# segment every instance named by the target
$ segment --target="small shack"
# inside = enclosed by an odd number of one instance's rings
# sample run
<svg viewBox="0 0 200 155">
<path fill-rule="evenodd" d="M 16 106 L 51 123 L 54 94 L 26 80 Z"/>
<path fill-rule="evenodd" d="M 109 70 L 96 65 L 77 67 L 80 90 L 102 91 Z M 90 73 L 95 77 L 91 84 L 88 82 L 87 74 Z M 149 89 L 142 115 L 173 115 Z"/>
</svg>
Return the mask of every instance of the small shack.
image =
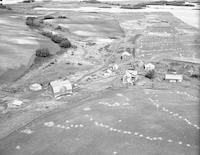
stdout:
<svg viewBox="0 0 200 155">
<path fill-rule="evenodd" d="M 50 85 L 51 87 L 55 98 L 58 98 L 64 95 L 67 95 L 72 93 L 72 85 L 70 81 L 69 80 L 65 80 L 62 79 L 58 80 L 57 80 L 50 82 Z"/>
<path fill-rule="evenodd" d="M 182 82 L 183 80 L 183 75 L 181 74 L 165 74 L 165 80 L 168 80 L 170 82 Z"/>
<path fill-rule="evenodd" d="M 112 67 L 112 69 L 116 71 L 117 70 L 119 69 L 119 65 L 118 64 L 114 64 Z"/>
<path fill-rule="evenodd" d="M 107 69 L 103 75 L 105 76 L 103 77 L 108 77 L 112 76 L 113 72 L 109 69 Z"/>
<path fill-rule="evenodd" d="M 123 83 L 125 84 L 129 84 L 133 85 L 136 81 L 138 77 L 138 74 L 136 70 L 129 70 L 131 69 L 125 71 L 125 75 L 123 77 Z"/>
</svg>

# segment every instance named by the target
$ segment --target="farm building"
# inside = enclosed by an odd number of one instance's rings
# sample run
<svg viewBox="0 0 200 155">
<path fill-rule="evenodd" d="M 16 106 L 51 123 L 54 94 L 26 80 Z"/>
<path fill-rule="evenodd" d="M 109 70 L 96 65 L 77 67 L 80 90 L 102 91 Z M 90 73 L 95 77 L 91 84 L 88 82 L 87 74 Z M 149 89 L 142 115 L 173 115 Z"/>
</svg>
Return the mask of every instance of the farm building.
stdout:
<svg viewBox="0 0 200 155">
<path fill-rule="evenodd" d="M 170 82 L 182 82 L 183 80 L 183 75 L 179 74 L 166 74 L 165 76 L 165 80 L 168 80 Z"/>
<path fill-rule="evenodd" d="M 144 67 L 146 71 L 154 70 L 155 69 L 155 65 L 151 63 L 148 63 L 147 65 L 146 63 Z"/>
<path fill-rule="evenodd" d="M 68 80 L 64 80 L 60 79 L 62 80 L 57 80 L 50 82 L 50 85 L 52 89 L 55 99 L 56 98 L 60 97 L 64 95 L 71 94 L 72 92 L 72 85 L 70 81 Z"/>
<path fill-rule="evenodd" d="M 133 85 L 137 79 L 138 78 L 138 74 L 136 70 L 126 70 L 124 75 L 123 78 L 123 83 L 125 84 L 129 84 Z"/>
<path fill-rule="evenodd" d="M 121 60 L 124 61 L 130 60 L 132 56 L 129 52 L 123 52 L 121 55 Z"/>
</svg>

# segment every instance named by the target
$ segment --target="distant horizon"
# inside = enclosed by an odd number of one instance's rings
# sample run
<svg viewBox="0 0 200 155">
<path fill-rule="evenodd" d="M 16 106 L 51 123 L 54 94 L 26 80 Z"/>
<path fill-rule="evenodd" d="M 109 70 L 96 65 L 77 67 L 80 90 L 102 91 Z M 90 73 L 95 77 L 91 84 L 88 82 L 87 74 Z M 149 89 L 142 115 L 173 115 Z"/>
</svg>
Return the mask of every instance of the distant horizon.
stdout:
<svg viewBox="0 0 200 155">
<path fill-rule="evenodd" d="M 13 4 L 25 1 L 23 0 L 2 0 L 2 4 Z M 37 1 L 43 1 L 41 0 L 34 0 Z"/>
<path fill-rule="evenodd" d="M 21 2 L 25 1 L 24 0 L 0 0 L 1 1 L 2 1 L 2 4 L 13 4 Z M 180 1 L 191 2 L 195 2 L 195 0 L 166 0 L 167 1 Z M 130 0 L 96 0 L 99 1 L 116 1 L 114 2 L 121 1 L 126 1 L 124 2 L 128 1 L 132 1 Z M 140 2 L 149 1 L 161 1 L 159 0 L 135 0 L 138 1 L 142 1 Z M 67 1 L 65 0 L 48 0 L 51 1 Z M 66 0 L 69 1 L 84 1 L 82 0 Z M 37 1 L 45 1 L 43 0 L 34 0 Z M 86 1 L 88 0 L 84 0 Z M 196 0 L 197 1 L 199 0 Z"/>
</svg>

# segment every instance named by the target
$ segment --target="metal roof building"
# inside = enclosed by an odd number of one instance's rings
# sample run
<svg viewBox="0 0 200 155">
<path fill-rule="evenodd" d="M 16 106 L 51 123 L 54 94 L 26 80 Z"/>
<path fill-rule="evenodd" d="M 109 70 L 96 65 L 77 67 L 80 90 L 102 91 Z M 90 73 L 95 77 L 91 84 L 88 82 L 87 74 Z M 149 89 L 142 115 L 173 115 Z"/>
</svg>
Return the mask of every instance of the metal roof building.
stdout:
<svg viewBox="0 0 200 155">
<path fill-rule="evenodd" d="M 181 74 L 165 74 L 165 80 L 169 80 L 171 82 L 182 82 L 183 78 L 183 75 Z"/>
<path fill-rule="evenodd" d="M 53 93 L 55 98 L 58 98 L 64 95 L 71 94 L 72 92 L 72 85 L 70 81 L 68 80 L 64 80 L 60 79 L 62 80 L 57 80 L 50 82 L 50 84 L 52 88 Z"/>
</svg>

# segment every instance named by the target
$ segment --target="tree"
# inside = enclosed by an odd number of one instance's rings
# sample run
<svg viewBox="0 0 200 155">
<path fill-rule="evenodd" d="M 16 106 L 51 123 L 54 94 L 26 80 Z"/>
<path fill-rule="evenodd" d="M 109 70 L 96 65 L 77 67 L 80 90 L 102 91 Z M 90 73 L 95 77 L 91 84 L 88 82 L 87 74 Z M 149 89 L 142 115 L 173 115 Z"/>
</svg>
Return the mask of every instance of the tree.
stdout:
<svg viewBox="0 0 200 155">
<path fill-rule="evenodd" d="M 65 48 L 70 48 L 71 46 L 71 44 L 69 40 L 67 39 L 65 40 L 63 40 L 60 44 L 59 43 L 60 47 Z"/>
<path fill-rule="evenodd" d="M 36 56 L 39 57 L 49 57 L 50 55 L 50 53 L 48 48 L 40 48 L 36 50 Z"/>
<path fill-rule="evenodd" d="M 153 70 L 149 70 L 145 75 L 145 77 L 150 78 L 148 79 L 153 79 L 155 76 L 155 71 Z"/>
</svg>

